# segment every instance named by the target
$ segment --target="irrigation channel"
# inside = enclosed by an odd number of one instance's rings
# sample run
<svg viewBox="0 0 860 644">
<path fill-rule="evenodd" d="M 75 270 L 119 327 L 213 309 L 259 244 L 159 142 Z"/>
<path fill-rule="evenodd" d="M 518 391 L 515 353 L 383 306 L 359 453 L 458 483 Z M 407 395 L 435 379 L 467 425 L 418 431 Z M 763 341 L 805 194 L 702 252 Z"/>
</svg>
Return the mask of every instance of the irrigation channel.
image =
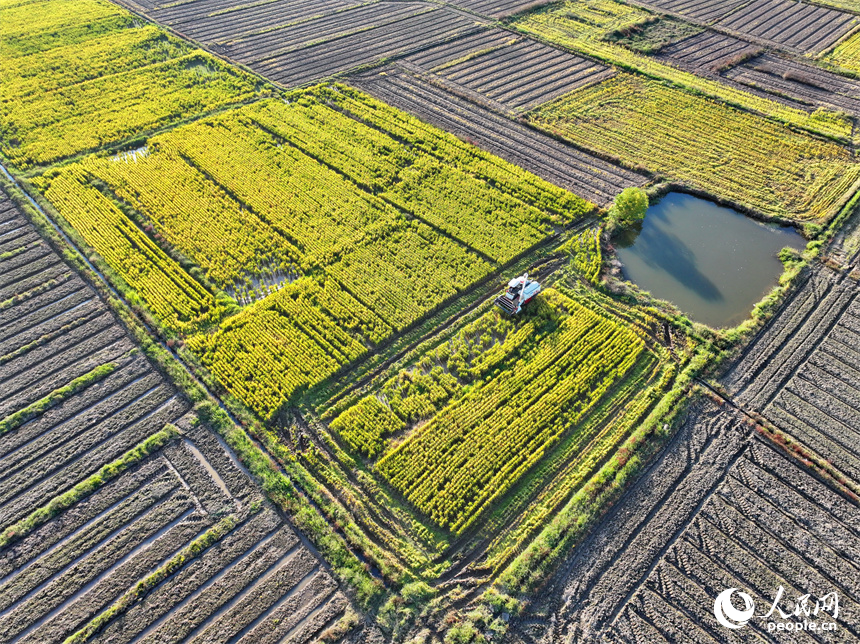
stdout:
<svg viewBox="0 0 860 644">
<path fill-rule="evenodd" d="M 685 193 L 671 192 L 650 208 L 642 224 L 622 232 L 615 241 L 618 258 L 623 263 L 623 276 L 658 298 L 671 301 L 694 320 L 716 327 L 736 326 L 748 316 L 752 308 L 776 283 L 783 268 L 778 256 L 782 248 L 804 249 L 806 241 L 792 228 L 758 222 L 736 211 Z"/>
</svg>

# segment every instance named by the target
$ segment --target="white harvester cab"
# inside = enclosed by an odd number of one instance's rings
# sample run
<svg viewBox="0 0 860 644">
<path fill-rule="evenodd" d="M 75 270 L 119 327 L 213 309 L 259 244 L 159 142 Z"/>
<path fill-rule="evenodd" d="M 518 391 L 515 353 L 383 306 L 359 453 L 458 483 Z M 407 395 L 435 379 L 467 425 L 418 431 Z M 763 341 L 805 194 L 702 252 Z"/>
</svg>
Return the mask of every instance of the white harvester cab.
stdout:
<svg viewBox="0 0 860 644">
<path fill-rule="evenodd" d="M 528 279 L 528 272 L 521 276 L 511 279 L 508 284 L 508 287 L 505 293 L 496 298 L 494 303 L 510 315 L 516 315 L 521 311 L 523 306 L 533 299 L 540 292 L 541 286 L 537 281 Z"/>
</svg>

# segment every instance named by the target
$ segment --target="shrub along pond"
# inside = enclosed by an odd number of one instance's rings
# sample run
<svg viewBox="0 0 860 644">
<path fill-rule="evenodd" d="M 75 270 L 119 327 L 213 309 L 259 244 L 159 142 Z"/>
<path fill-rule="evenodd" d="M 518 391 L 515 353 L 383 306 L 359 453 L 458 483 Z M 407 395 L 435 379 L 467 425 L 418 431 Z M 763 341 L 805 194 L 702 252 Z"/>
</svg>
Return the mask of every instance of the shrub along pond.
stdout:
<svg viewBox="0 0 860 644">
<path fill-rule="evenodd" d="M 776 284 L 783 267 L 777 255 L 784 246 L 802 250 L 807 242 L 792 228 L 758 222 L 732 209 L 684 193 L 672 192 L 648 209 L 644 223 L 620 232 L 615 242 L 618 257 L 623 264 L 623 276 L 658 298 L 671 301 L 693 319 L 716 328 L 734 326 L 746 319 L 755 304 Z"/>
</svg>

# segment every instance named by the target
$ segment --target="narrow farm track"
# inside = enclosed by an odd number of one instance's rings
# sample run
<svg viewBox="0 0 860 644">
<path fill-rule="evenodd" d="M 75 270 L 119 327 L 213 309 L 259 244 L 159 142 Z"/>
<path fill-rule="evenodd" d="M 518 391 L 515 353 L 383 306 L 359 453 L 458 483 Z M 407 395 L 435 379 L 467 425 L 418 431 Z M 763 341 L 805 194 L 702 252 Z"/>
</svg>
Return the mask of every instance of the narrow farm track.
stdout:
<svg viewBox="0 0 860 644">
<path fill-rule="evenodd" d="M 0 387 L 0 584 L 0 642 L 57 643 L 86 628 L 86 641 L 139 642 L 195 641 L 208 642 L 311 641 L 343 615 L 350 603 L 317 555 L 265 499 L 235 459 L 208 428 L 197 423 L 185 399 L 141 355 L 96 291 L 64 262 L 4 194 L 0 200 Z M 217 536 L 198 554 L 189 554 L 189 545 L 211 533 Z M 37 518 L 33 512 L 49 503 L 60 503 L 59 508 Z M 151 574 L 169 565 L 165 578 L 156 581 Z M 141 583 L 148 591 L 127 597 Z M 111 610 L 113 618 L 98 617 Z"/>
</svg>

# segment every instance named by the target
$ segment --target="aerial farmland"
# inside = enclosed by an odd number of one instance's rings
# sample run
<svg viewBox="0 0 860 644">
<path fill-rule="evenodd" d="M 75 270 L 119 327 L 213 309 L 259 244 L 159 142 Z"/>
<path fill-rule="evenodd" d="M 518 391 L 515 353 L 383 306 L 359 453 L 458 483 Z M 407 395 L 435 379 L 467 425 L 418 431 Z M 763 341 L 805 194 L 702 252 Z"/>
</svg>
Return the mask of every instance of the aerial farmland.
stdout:
<svg viewBox="0 0 860 644">
<path fill-rule="evenodd" d="M 860 3 L 844 0 L 0 0 L 0 643 L 481 643 L 857 642 L 860 631 Z"/>
</svg>

